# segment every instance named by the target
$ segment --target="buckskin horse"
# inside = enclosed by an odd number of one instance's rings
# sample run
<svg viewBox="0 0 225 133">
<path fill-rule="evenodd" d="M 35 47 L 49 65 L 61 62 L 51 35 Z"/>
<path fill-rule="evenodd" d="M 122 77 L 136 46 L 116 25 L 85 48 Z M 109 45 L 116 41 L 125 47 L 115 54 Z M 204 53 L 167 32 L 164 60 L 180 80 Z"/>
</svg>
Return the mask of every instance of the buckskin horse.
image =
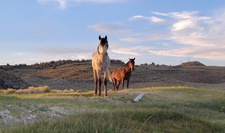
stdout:
<svg viewBox="0 0 225 133">
<path fill-rule="evenodd" d="M 99 36 L 99 44 L 97 48 L 97 52 L 94 52 L 92 55 L 92 64 L 94 80 L 95 86 L 94 91 L 95 89 L 95 94 L 96 96 L 98 91 L 99 92 L 99 96 L 101 96 L 101 71 L 103 71 L 104 75 L 103 81 L 104 87 L 104 96 L 107 96 L 107 76 L 112 83 L 111 75 L 108 68 L 109 68 L 110 64 L 110 59 L 108 55 L 107 50 L 109 47 L 107 37 L 106 35 L 105 38 L 101 38 L 101 36 Z M 109 74 L 111 76 L 108 76 L 108 72 Z"/>
<path fill-rule="evenodd" d="M 120 82 L 122 82 L 122 86 L 121 87 L 123 91 L 124 85 L 124 80 L 127 80 L 127 88 L 129 88 L 129 84 L 131 75 L 131 73 L 134 69 L 135 63 L 135 58 L 133 59 L 129 59 L 129 61 L 121 68 L 120 68 L 113 70 L 112 76 L 114 91 L 117 90 L 117 92 L 120 84 Z"/>
</svg>

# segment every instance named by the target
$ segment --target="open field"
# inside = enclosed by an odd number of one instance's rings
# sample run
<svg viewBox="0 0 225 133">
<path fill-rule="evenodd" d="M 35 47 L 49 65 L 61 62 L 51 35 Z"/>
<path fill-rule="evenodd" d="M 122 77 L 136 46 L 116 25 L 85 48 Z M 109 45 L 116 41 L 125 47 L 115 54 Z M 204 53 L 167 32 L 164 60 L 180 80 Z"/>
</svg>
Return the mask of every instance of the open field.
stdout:
<svg viewBox="0 0 225 133">
<path fill-rule="evenodd" d="M 14 94 L 8 95 L 1 93 L 0 98 L 0 120 L 1 132 L 154 132 L 152 131 L 161 132 L 225 132 L 225 92 L 221 90 L 202 89 L 180 86 L 182 87 L 157 87 L 138 89 L 131 89 L 118 92 L 109 92 L 109 97 L 101 97 L 93 96 L 93 91 L 82 92 L 60 93 L 27 94 Z M 145 94 L 139 103 L 133 103 L 132 99 L 136 97 L 140 92 L 144 92 Z"/>
<path fill-rule="evenodd" d="M 30 87 L 26 90 L 12 90 L 1 91 L 0 98 L 0 132 L 155 132 L 225 132 L 225 74 L 225 67 L 203 66 L 189 66 L 189 67 L 157 65 L 136 65 L 135 70 L 132 74 L 130 86 L 134 89 L 128 89 L 117 92 L 112 92 L 112 83 L 108 83 L 109 97 L 103 97 L 93 96 L 93 84 L 91 62 L 87 61 L 79 62 L 63 63 L 54 67 L 39 67 L 49 65 L 45 63 L 37 67 L 33 65 L 29 66 L 2 66 L 0 69 L 1 75 L 0 84 L 4 85 L 16 83 L 14 86 L 27 86 L 27 84 L 35 87 Z M 138 104 L 131 101 L 142 92 L 146 93 Z M 112 62 L 110 70 L 123 66 L 123 62 Z"/>
</svg>

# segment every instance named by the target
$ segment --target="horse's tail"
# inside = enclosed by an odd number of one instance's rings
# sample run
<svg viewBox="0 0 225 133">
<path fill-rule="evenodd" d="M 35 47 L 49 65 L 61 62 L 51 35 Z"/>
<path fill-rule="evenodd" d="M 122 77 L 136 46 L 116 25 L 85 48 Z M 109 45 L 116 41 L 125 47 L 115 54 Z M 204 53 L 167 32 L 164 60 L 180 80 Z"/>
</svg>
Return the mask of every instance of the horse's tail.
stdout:
<svg viewBox="0 0 225 133">
<path fill-rule="evenodd" d="M 112 77 L 112 76 L 109 70 L 108 71 L 108 78 L 111 83 L 113 82 Z"/>
</svg>

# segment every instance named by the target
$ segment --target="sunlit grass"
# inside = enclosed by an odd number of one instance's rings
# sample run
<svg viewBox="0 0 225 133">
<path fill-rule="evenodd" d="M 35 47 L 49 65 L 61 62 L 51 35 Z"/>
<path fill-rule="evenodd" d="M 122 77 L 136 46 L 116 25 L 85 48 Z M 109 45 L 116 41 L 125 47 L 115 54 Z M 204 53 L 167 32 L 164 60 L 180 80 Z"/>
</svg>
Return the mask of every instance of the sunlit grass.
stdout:
<svg viewBox="0 0 225 133">
<path fill-rule="evenodd" d="M 117 92 L 109 91 L 109 97 L 97 96 L 93 95 L 94 91 L 80 92 L 74 92 L 62 93 L 52 92 L 37 94 L 12 94 L 8 95 L 4 94 L 0 94 L 0 102 L 1 100 L 0 109 L 2 110 L 7 109 L 19 115 L 23 110 L 19 108 L 15 109 L 8 107 L 8 105 L 25 108 L 28 112 L 32 108 L 29 106 L 34 106 L 34 114 L 42 118 L 45 118 L 49 111 L 51 111 L 51 107 L 59 107 L 68 114 L 59 119 L 53 118 L 43 119 L 42 121 L 37 121 L 33 124 L 25 125 L 21 123 L 14 124 L 14 126 L 6 126 L 3 131 L 6 132 L 155 132 L 225 132 L 225 116 L 224 112 L 225 102 L 225 91 L 193 88 L 191 87 L 173 86 L 175 87 L 154 87 L 138 89 L 127 89 Z M 131 101 L 141 92 L 146 93 L 139 102 L 135 103 Z"/>
</svg>

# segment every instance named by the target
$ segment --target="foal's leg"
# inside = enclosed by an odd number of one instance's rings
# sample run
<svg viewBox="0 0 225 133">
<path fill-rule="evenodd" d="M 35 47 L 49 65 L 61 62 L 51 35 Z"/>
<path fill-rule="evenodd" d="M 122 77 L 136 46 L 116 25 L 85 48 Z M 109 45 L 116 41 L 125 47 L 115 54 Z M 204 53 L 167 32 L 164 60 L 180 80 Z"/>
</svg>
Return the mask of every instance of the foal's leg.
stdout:
<svg viewBox="0 0 225 133">
<path fill-rule="evenodd" d="M 96 74 L 97 72 L 98 85 L 99 96 L 101 96 L 101 80 L 100 71 L 98 69 L 97 71 Z"/>
<path fill-rule="evenodd" d="M 119 86 L 121 81 L 118 81 L 117 79 L 117 85 L 116 89 L 118 92 Z"/>
<path fill-rule="evenodd" d="M 130 79 L 127 79 L 127 88 L 128 90 L 129 86 Z"/>
<path fill-rule="evenodd" d="M 117 79 L 113 78 L 113 86 L 115 92 L 116 86 L 116 80 Z"/>
<path fill-rule="evenodd" d="M 106 74 L 108 74 L 108 70 L 104 71 L 104 78 L 103 82 L 104 86 L 104 96 L 107 96 L 107 79 L 108 75 Z"/>
<path fill-rule="evenodd" d="M 122 79 L 122 84 L 121 87 L 123 91 L 124 85 L 124 79 Z"/>
<path fill-rule="evenodd" d="M 95 93 L 93 94 L 97 95 L 97 86 L 98 82 L 96 72 L 97 71 L 93 69 L 93 73 L 94 81 L 94 87 L 95 85 L 94 89 Z"/>
</svg>

